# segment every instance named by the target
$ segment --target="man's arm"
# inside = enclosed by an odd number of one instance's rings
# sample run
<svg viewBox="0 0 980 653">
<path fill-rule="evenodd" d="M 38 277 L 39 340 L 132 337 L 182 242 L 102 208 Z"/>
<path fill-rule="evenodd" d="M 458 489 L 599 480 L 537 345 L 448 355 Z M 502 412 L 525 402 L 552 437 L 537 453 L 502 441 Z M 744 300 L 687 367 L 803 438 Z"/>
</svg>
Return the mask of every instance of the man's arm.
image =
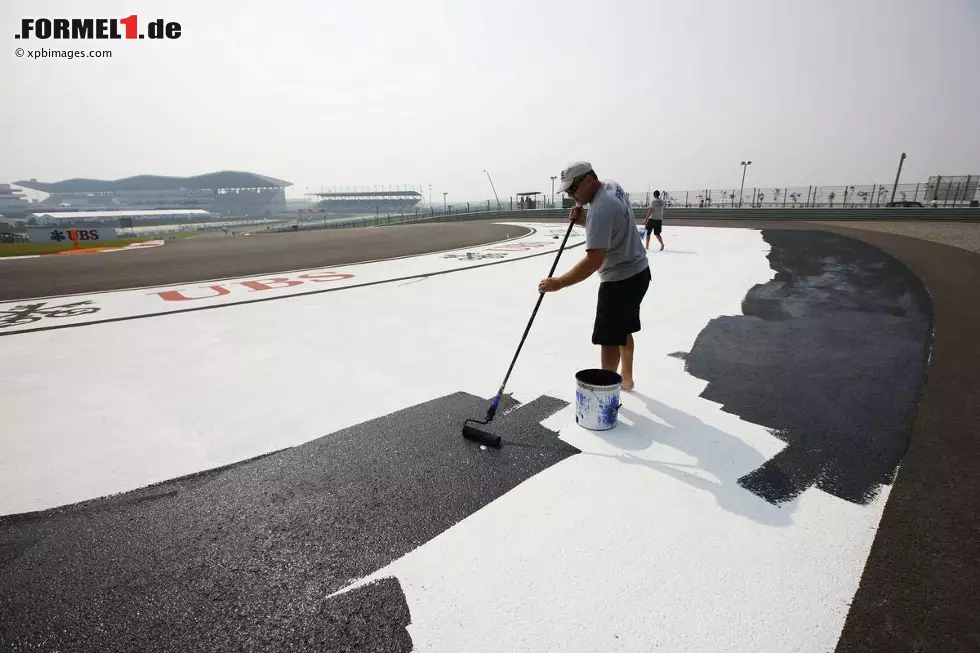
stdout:
<svg viewBox="0 0 980 653">
<path fill-rule="evenodd" d="M 612 230 L 612 221 L 606 205 L 601 203 L 592 205 L 591 215 L 586 232 L 586 255 L 572 268 L 567 272 L 559 277 L 560 286 L 565 287 L 579 283 L 593 274 L 601 267 L 607 251 L 611 244 Z"/>
<path fill-rule="evenodd" d="M 587 251 L 585 256 L 574 266 L 567 272 L 557 278 L 561 289 L 578 283 L 586 279 L 600 269 L 606 254 L 606 249 L 593 249 Z"/>
<path fill-rule="evenodd" d="M 612 226 L 607 206 L 593 204 L 586 228 L 586 255 L 565 274 L 541 280 L 538 285 L 539 292 L 552 292 L 579 283 L 599 270 L 602 265 L 611 243 L 611 234 Z M 581 211 L 583 207 L 576 207 L 573 211 L 573 222 L 575 212 Z"/>
</svg>

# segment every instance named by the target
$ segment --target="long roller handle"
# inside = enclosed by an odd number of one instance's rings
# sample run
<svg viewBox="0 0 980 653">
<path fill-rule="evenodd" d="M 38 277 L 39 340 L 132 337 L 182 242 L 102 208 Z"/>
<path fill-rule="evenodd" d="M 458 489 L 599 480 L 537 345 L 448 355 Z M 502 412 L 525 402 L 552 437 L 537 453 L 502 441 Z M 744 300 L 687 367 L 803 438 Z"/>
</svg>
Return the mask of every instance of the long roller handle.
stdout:
<svg viewBox="0 0 980 653">
<path fill-rule="evenodd" d="M 487 413 L 487 421 L 492 420 L 497 409 L 505 387 L 513 370 L 514 366 L 528 334 L 534 319 L 544 297 L 545 293 L 540 292 L 536 303 L 505 377 L 496 395 L 492 401 Z M 573 228 L 576 224 L 570 221 L 569 225 L 557 255 L 549 272 L 548 277 L 552 277 L 557 267 L 558 262 Z"/>
</svg>

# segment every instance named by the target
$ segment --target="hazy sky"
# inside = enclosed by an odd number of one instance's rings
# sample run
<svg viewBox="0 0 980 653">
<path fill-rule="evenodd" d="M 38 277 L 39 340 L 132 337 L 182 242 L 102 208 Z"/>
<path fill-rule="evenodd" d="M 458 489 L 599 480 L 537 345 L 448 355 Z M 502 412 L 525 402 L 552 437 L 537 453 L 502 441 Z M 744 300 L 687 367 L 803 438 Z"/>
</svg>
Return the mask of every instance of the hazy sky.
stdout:
<svg viewBox="0 0 980 653">
<path fill-rule="evenodd" d="M 892 182 L 900 152 L 908 152 L 902 181 L 920 181 L 931 175 L 980 174 L 980 0 L 609 0 L 604 4 L 579 0 L 388 0 L 197 0 L 139 1 L 1 0 L 0 35 L 9 47 L 0 56 L 2 146 L 0 182 L 33 177 L 49 182 L 70 177 L 118 178 L 138 174 L 189 175 L 224 169 L 247 170 L 292 181 L 291 197 L 321 186 L 395 184 L 433 186 L 433 199 L 492 197 L 484 169 L 488 169 L 502 199 L 520 191 L 550 191 L 551 179 L 569 159 L 589 159 L 602 177 L 616 178 L 629 190 L 738 187 L 742 159 L 751 159 L 746 186 Z M 177 41 L 14 40 L 22 17 L 123 17 L 136 13 L 143 25 L 156 18 L 180 22 L 184 33 Z M 15 57 L 14 48 L 111 49 L 112 59 L 32 59 Z"/>
</svg>

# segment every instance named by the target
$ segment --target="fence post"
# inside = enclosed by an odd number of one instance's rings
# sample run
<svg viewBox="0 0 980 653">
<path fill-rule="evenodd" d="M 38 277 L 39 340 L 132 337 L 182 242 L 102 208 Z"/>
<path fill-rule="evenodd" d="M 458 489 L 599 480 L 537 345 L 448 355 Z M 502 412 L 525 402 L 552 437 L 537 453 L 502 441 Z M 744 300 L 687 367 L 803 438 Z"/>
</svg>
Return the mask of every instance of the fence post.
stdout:
<svg viewBox="0 0 980 653">
<path fill-rule="evenodd" d="M 952 187 L 952 181 L 950 181 L 949 183 L 948 181 L 947 193 L 945 194 L 943 207 L 945 208 L 948 204 L 950 191 Z"/>
<path fill-rule="evenodd" d="M 917 183 L 913 198 L 913 201 L 917 201 L 917 196 L 919 191 L 920 183 Z"/>
</svg>

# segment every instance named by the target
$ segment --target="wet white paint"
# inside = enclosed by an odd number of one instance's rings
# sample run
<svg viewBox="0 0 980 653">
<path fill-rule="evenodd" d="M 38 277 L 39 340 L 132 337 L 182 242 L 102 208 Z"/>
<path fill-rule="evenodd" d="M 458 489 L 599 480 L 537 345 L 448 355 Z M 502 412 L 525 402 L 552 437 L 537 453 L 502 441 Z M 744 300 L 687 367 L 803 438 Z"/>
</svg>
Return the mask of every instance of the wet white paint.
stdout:
<svg viewBox="0 0 980 653">
<path fill-rule="evenodd" d="M 575 371 L 598 364 L 598 351 L 590 342 L 597 278 L 545 297 L 507 387 L 521 403 L 549 393 L 571 404 L 544 424 L 584 452 L 551 467 L 371 577 L 397 576 L 408 598 L 415 651 L 471 651 L 826 651 L 834 648 L 874 536 L 889 489 L 868 506 L 855 506 L 813 489 L 783 507 L 772 506 L 735 483 L 784 447 L 762 427 L 745 422 L 698 397 L 705 383 L 684 373 L 683 362 L 668 354 L 689 350 L 702 327 L 717 315 L 738 314 L 746 290 L 772 277 L 758 231 L 666 228 L 667 251 L 650 253 L 653 280 L 643 310 L 635 357 L 636 393 L 624 393 L 617 428 L 595 433 L 574 425 Z M 403 284 L 390 284 L 154 318 L 0 338 L 0 386 L 5 427 L 0 438 L 0 513 L 34 510 L 127 490 L 289 446 L 458 390 L 490 398 L 501 381 L 537 298 L 537 284 L 553 261 L 546 256 Z M 577 248 L 564 255 L 558 271 L 567 270 L 584 252 Z"/>
</svg>

